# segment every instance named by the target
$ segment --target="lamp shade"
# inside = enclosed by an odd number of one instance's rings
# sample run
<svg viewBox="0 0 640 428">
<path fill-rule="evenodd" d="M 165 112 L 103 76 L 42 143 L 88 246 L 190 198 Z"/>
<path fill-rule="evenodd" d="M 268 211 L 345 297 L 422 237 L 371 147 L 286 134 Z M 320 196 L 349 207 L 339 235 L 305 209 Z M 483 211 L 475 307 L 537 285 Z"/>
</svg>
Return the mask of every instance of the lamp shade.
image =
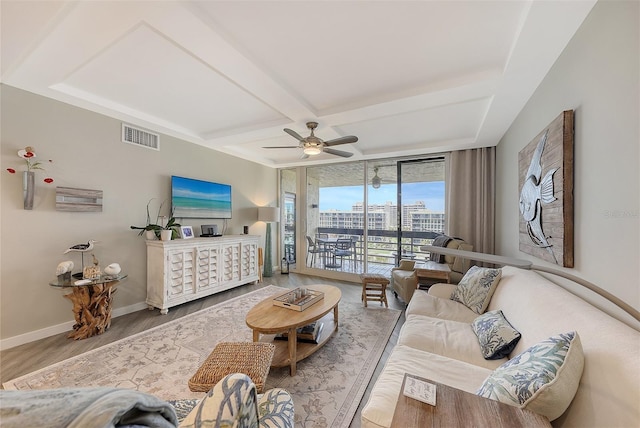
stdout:
<svg viewBox="0 0 640 428">
<path fill-rule="evenodd" d="M 279 221 L 279 209 L 276 207 L 258 207 L 258 221 L 269 222 L 275 222 Z"/>
</svg>

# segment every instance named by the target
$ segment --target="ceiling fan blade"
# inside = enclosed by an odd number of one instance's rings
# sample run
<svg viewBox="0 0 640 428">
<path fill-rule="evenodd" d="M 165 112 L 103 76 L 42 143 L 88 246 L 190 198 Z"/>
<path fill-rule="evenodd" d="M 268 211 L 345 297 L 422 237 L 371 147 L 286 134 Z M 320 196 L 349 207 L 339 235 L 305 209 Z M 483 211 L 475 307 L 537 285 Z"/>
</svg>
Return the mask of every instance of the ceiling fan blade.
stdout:
<svg viewBox="0 0 640 428">
<path fill-rule="evenodd" d="M 263 147 L 261 148 L 268 149 L 276 149 L 293 148 L 299 148 L 299 146 L 272 146 L 268 147 Z"/>
<path fill-rule="evenodd" d="M 304 138 L 302 137 L 296 132 L 290 129 L 286 128 L 284 128 L 284 132 L 288 133 L 290 135 L 295 138 L 299 141 L 304 141 Z"/>
<path fill-rule="evenodd" d="M 301 156 L 300 155 L 300 159 L 306 159 L 310 157 L 309 155 L 303 152 Z"/>
<path fill-rule="evenodd" d="M 358 141 L 358 137 L 354 136 L 345 136 L 343 137 L 337 138 L 332 140 L 326 141 L 323 143 L 327 146 L 333 146 L 337 145 L 344 144 L 354 143 Z"/>
<path fill-rule="evenodd" d="M 344 157 L 349 157 L 353 156 L 353 153 L 337 150 L 325 147 L 323 150 L 323 152 L 339 156 Z"/>
</svg>

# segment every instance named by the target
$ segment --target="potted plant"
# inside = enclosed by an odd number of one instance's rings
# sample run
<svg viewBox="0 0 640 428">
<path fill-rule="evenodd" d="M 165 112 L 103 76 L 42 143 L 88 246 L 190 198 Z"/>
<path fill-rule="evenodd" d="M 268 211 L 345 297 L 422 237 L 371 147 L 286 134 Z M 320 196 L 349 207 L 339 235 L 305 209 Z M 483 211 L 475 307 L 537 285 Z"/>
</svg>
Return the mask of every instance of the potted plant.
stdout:
<svg viewBox="0 0 640 428">
<path fill-rule="evenodd" d="M 175 217 L 171 216 L 164 227 L 161 227 L 160 233 L 162 241 L 167 241 L 173 239 L 177 239 L 179 235 L 177 230 L 181 225 L 177 223 Z"/>
<path fill-rule="evenodd" d="M 138 235 L 141 236 L 146 233 L 146 238 L 150 240 L 160 238 L 160 232 L 164 229 L 160 224 L 160 213 L 164 202 L 161 203 L 157 214 L 155 223 L 151 223 L 149 207 L 150 203 L 156 198 L 152 198 L 147 204 L 146 209 L 147 215 L 147 219 L 146 226 L 141 227 L 139 226 L 130 226 L 130 228 L 136 230 L 140 230 Z"/>
</svg>

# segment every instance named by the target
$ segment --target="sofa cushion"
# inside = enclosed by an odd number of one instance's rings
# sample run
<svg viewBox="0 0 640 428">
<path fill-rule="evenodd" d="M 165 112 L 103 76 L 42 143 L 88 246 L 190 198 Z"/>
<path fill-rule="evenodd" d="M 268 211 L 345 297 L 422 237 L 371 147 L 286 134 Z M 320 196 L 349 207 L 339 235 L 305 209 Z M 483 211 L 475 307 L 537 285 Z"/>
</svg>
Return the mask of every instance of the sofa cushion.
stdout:
<svg viewBox="0 0 640 428">
<path fill-rule="evenodd" d="M 556 419 L 561 416 L 571 403 L 579 385 L 584 365 L 584 356 L 578 332 L 571 332 L 554 336 L 533 346 L 496 369 L 485 381 L 477 393 L 478 395 L 541 414 L 552 420 Z"/>
<path fill-rule="evenodd" d="M 462 322 L 469 324 L 477 317 L 477 314 L 462 304 L 453 300 L 436 297 L 429 294 L 423 290 L 416 290 L 408 305 L 405 313 L 406 317 L 413 315 L 420 315 L 443 319 L 447 319 Z"/>
<path fill-rule="evenodd" d="M 478 314 L 484 313 L 499 281 L 502 273 L 501 269 L 484 268 L 476 266 L 472 266 L 463 277 L 454 291 L 451 296 L 452 300 L 462 303 L 469 308 Z"/>
<path fill-rule="evenodd" d="M 403 345 L 396 345 L 389 356 L 383 370 L 375 382 L 367 403 L 363 408 L 361 416 L 362 428 L 369 428 L 390 427 L 405 372 L 472 393 L 474 393 L 491 371 L 471 364 L 427 352 L 422 351 Z"/>
<path fill-rule="evenodd" d="M 508 360 L 485 360 L 478 345 L 477 339 L 468 323 L 434 318 L 418 315 L 409 315 L 400 331 L 397 343 L 428 352 L 452 358 L 492 370 Z"/>
<path fill-rule="evenodd" d="M 477 337 L 484 358 L 491 360 L 507 357 L 515 347 L 521 336 L 519 332 L 513 328 L 504 316 L 501 310 L 497 310 L 484 313 L 475 319 L 471 324 L 472 329 Z"/>
</svg>

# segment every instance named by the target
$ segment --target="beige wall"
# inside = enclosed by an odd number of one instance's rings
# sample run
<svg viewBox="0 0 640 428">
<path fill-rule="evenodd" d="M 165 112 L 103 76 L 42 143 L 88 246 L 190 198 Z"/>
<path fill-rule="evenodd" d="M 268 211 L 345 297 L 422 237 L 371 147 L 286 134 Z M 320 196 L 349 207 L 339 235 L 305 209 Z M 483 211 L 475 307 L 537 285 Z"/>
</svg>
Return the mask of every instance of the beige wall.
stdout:
<svg viewBox="0 0 640 428">
<path fill-rule="evenodd" d="M 597 4 L 497 147 L 497 254 L 530 259 L 542 266 L 546 263 L 520 252 L 518 248 L 519 195 L 517 167 L 519 151 L 564 110 L 575 109 L 575 172 L 574 176 L 575 218 L 575 268 L 566 270 L 598 285 L 640 310 L 640 225 L 639 76 L 639 3 L 635 1 L 623 2 L 601 2 Z M 593 294 L 586 292 L 585 296 L 591 301 Z M 615 310 L 607 305 L 603 308 L 611 312 Z"/>
<path fill-rule="evenodd" d="M 62 253 L 69 246 L 95 239 L 100 241 L 94 252 L 102 266 L 118 261 L 129 277 L 119 288 L 114 300 L 115 315 L 146 307 L 146 250 L 144 241 L 129 225 L 145 225 L 147 200 L 166 200 L 164 214 L 168 214 L 170 207 L 170 175 L 177 175 L 232 184 L 233 219 L 228 221 L 227 234 L 241 234 L 243 225 L 249 225 L 251 234 L 264 235 L 264 223 L 256 221 L 258 205 L 277 205 L 276 170 L 221 153 L 161 134 L 160 152 L 120 142 L 121 121 L 6 86 L 1 86 L 1 154 L 2 172 L 1 176 L 0 333 L 5 346 L 55 333 L 73 320 L 70 302 L 62 297 L 62 291 L 48 286 L 60 261 L 71 260 L 80 267 L 80 255 Z M 23 171 L 23 161 L 16 156 L 17 149 L 32 145 L 41 159 L 53 159 L 46 172 L 36 172 L 37 191 L 33 211 L 23 210 L 21 176 L 6 173 L 8 167 Z M 60 186 L 103 190 L 104 194 L 103 213 L 60 212 L 55 210 L 55 185 Z M 218 223 L 222 228 L 222 220 L 185 220 L 181 223 L 194 226 L 194 231 L 199 234 L 201 223 Z M 49 186 L 41 181 L 46 176 L 54 177 L 55 182 Z"/>
</svg>

